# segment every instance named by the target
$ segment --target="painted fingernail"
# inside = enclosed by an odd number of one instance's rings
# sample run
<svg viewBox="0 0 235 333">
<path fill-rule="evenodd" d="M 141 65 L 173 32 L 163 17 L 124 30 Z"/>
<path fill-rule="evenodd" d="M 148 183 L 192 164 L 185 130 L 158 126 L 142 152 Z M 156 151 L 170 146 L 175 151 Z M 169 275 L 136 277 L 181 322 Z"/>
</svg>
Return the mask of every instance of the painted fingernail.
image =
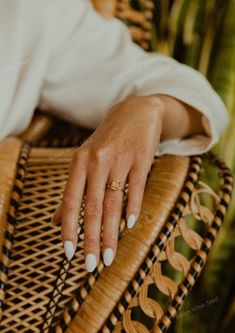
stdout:
<svg viewBox="0 0 235 333">
<path fill-rule="evenodd" d="M 112 264 L 114 257 L 114 253 L 112 249 L 111 248 L 107 248 L 104 250 L 103 257 L 104 263 L 106 266 L 110 266 Z"/>
<path fill-rule="evenodd" d="M 95 255 L 90 253 L 90 254 L 87 255 L 85 260 L 86 268 L 88 272 L 93 272 L 97 265 L 96 258 L 96 256 Z"/>
<path fill-rule="evenodd" d="M 75 251 L 73 243 L 70 241 L 66 241 L 65 240 L 64 245 L 65 254 L 68 260 L 70 261 L 74 255 Z"/>
<path fill-rule="evenodd" d="M 136 219 L 135 214 L 134 216 L 133 214 L 129 216 L 127 222 L 127 226 L 129 229 L 133 228 L 136 222 Z"/>
</svg>

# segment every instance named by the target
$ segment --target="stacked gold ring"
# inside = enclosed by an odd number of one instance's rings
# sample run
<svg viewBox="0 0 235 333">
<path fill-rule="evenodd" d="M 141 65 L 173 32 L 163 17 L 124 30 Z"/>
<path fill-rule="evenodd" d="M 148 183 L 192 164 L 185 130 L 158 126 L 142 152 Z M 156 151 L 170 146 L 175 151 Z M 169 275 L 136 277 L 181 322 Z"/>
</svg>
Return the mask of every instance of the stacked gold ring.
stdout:
<svg viewBox="0 0 235 333">
<path fill-rule="evenodd" d="M 113 179 L 111 183 L 109 184 L 107 184 L 106 188 L 114 191 L 124 191 L 124 188 L 121 187 L 121 181 L 117 179 Z"/>
</svg>

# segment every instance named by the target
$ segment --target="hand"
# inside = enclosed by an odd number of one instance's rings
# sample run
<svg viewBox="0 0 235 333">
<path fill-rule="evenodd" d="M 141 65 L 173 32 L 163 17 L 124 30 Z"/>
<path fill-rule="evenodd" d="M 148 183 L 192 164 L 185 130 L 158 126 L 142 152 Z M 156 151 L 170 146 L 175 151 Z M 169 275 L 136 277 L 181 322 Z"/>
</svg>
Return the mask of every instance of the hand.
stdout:
<svg viewBox="0 0 235 333">
<path fill-rule="evenodd" d="M 73 256 L 77 245 L 77 233 L 79 213 L 84 194 L 86 194 L 84 217 L 84 249 L 87 270 L 91 272 L 95 269 L 100 259 L 101 229 L 103 224 L 102 252 L 105 265 L 110 266 L 116 254 L 118 236 L 118 232 L 122 209 L 123 199 L 123 191 L 114 191 L 105 187 L 115 179 L 119 179 L 123 188 L 127 181 L 129 183 L 128 202 L 126 213 L 127 224 L 128 228 L 132 228 L 137 220 L 140 213 L 143 194 L 147 177 L 158 145 L 162 136 L 169 138 L 176 136 L 184 136 L 194 131 L 195 123 L 194 118 L 194 126 L 189 120 L 191 111 L 184 105 L 170 96 L 157 96 L 133 97 L 113 107 L 108 113 L 104 121 L 82 146 L 76 150 L 71 163 L 69 175 L 61 205 L 57 210 L 53 218 L 54 222 L 61 222 L 61 231 L 66 255 L 69 261 Z M 173 109 L 174 111 L 174 122 L 169 121 Z M 174 127 L 178 118 L 180 130 Z M 193 111 L 193 118 L 197 112 Z M 167 118 L 167 125 L 163 122 Z"/>
</svg>

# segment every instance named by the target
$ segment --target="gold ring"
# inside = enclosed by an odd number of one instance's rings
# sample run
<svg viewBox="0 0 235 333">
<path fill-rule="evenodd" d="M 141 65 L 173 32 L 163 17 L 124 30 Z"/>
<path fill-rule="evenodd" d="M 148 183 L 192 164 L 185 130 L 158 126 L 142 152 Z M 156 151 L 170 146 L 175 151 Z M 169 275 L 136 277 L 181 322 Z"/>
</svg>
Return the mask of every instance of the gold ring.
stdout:
<svg viewBox="0 0 235 333">
<path fill-rule="evenodd" d="M 108 189 L 110 189 L 114 191 L 121 190 L 119 191 L 124 191 L 124 190 L 121 186 L 121 182 L 119 181 L 121 180 L 113 179 L 113 181 L 105 187 Z"/>
</svg>

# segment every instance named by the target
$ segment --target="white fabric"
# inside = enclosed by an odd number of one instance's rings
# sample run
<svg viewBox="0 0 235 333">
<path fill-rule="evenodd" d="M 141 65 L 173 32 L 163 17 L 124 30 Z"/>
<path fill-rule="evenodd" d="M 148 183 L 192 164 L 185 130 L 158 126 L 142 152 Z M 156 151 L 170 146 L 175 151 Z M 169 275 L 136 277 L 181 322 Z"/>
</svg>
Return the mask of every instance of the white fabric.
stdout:
<svg viewBox="0 0 235 333">
<path fill-rule="evenodd" d="M 203 114 L 205 124 L 209 124 L 210 137 L 202 136 L 196 136 L 183 140 L 174 140 L 162 142 L 156 154 L 175 154 L 190 155 L 204 152 L 210 149 L 218 140 L 227 123 L 227 115 L 224 104 L 204 77 L 194 70 L 168 57 L 158 54 L 148 54 L 132 42 L 127 28 L 118 19 L 105 19 L 97 14 L 88 0 L 0 0 L 0 139 L 10 135 L 16 135 L 20 133 L 29 125 L 36 107 L 68 120 L 76 124 L 96 128 L 112 106 L 132 95 L 147 95 L 160 93 L 172 96 L 192 106 Z"/>
</svg>

